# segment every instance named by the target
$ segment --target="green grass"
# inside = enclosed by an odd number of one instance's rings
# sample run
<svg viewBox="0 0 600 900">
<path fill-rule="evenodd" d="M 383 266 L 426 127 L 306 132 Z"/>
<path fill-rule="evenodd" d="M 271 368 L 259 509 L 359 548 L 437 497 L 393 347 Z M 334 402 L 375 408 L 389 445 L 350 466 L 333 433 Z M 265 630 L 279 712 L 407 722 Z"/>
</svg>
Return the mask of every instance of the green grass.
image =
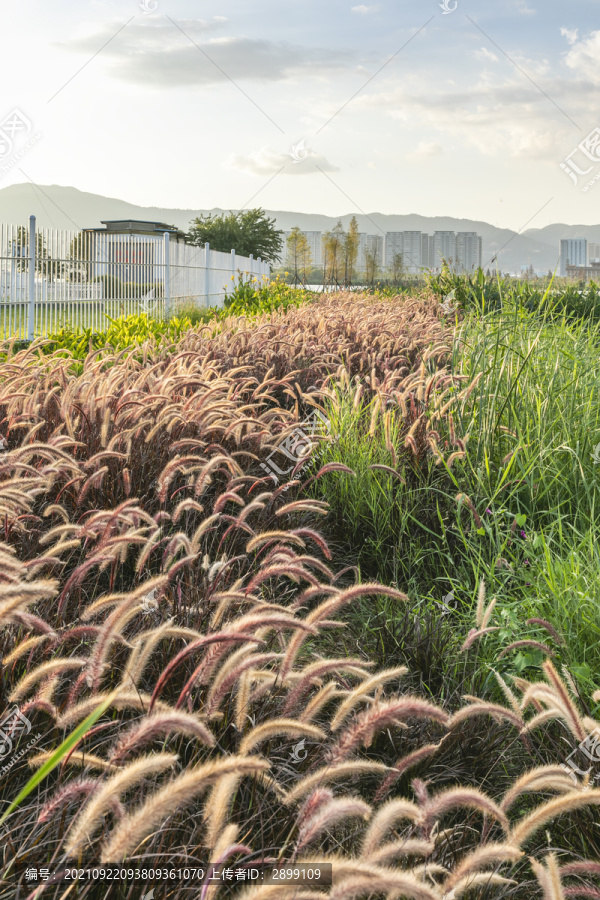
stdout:
<svg viewBox="0 0 600 900">
<path fill-rule="evenodd" d="M 140 309 L 140 301 L 132 296 L 125 299 L 112 298 L 104 300 L 91 300 L 40 304 L 36 307 L 34 323 L 34 337 L 57 333 L 64 329 L 74 333 L 101 332 L 109 325 L 109 318 L 123 318 L 138 314 Z M 8 340 L 15 336 L 19 339 L 27 339 L 29 323 L 27 303 L 14 304 L 8 305 L 0 302 L 0 340 Z"/>
<path fill-rule="evenodd" d="M 331 516 L 325 522 L 329 539 L 338 546 L 347 565 L 358 565 L 363 579 L 374 578 L 396 585 L 411 597 L 414 609 L 450 623 L 463 636 L 471 626 L 478 585 L 485 578 L 489 597 L 498 598 L 493 623 L 501 630 L 482 639 L 480 656 L 484 668 L 493 666 L 505 673 L 533 675 L 543 658 L 539 650 L 516 650 L 497 661 L 500 646 L 528 637 L 553 647 L 558 664 L 566 664 L 585 690 L 600 684 L 600 555 L 598 549 L 598 518 L 600 510 L 600 464 L 594 463 L 593 452 L 600 439 L 600 327 L 593 319 L 560 317 L 542 309 L 528 311 L 514 294 L 497 309 L 483 316 L 471 313 L 457 330 L 452 363 L 454 373 L 479 378 L 477 389 L 460 406 L 454 422 L 458 436 L 469 434 L 466 458 L 448 468 L 430 466 L 415 474 L 399 460 L 398 469 L 407 483 L 385 472 L 368 470 L 373 463 L 392 465 L 381 431 L 368 437 L 369 411 L 353 412 L 345 400 L 330 415 L 338 443 L 321 447 L 318 462 L 341 461 L 359 476 L 334 473 L 316 482 L 311 492 L 331 504 Z M 392 633 L 405 614 L 383 599 L 379 610 L 358 605 L 353 619 L 357 638 L 387 665 L 398 661 L 393 641 L 383 642 L 381 629 Z M 561 648 L 541 626 L 525 624 L 532 617 L 547 619 L 566 640 Z M 469 495 L 483 523 L 478 529 L 468 509 L 455 501 L 459 492 Z M 439 601 L 453 589 L 458 609 L 449 616 L 443 616 Z M 455 657 L 444 661 L 448 683 L 457 675 Z"/>
<path fill-rule="evenodd" d="M 357 476 L 337 472 L 326 476 L 315 485 L 314 494 L 327 501 L 331 508 L 330 523 L 335 535 L 344 535 L 348 559 L 359 566 L 365 578 L 385 577 L 386 582 L 421 592 L 433 586 L 439 555 L 443 555 L 444 530 L 440 522 L 440 514 L 444 521 L 453 502 L 447 502 L 451 496 L 452 481 L 447 472 L 431 464 L 418 471 L 408 463 L 408 453 L 398 464 L 399 477 L 372 466 L 394 467 L 392 456 L 386 448 L 381 421 L 373 437 L 369 433 L 372 404 L 355 410 L 348 395 L 340 397 L 338 407 L 329 411 L 332 433 L 339 437 L 335 444 L 323 443 L 318 451 L 319 462 L 341 462 L 353 470 Z M 400 410 L 393 410 L 390 423 L 390 440 L 395 447 L 402 447 Z"/>
<path fill-rule="evenodd" d="M 565 639 L 567 645 L 561 651 L 561 658 L 586 689 L 597 688 L 600 678 L 600 556 L 596 531 L 591 529 L 583 535 L 562 541 L 559 534 L 553 542 L 548 542 L 544 534 L 540 534 L 527 576 L 530 585 L 524 592 L 523 611 L 515 610 L 515 619 L 518 614 L 543 618 L 551 622 Z"/>
</svg>

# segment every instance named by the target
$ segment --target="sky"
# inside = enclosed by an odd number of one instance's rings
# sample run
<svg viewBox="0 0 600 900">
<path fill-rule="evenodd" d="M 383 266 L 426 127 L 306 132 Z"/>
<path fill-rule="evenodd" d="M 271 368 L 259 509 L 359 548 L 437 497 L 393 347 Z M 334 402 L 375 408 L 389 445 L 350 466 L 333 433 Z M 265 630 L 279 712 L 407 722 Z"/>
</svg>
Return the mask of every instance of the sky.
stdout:
<svg viewBox="0 0 600 900">
<path fill-rule="evenodd" d="M 342 0 L 21 0 L 1 7 L 0 188 L 19 182 L 66 185 L 146 206 L 238 209 L 258 207 L 338 216 L 360 212 L 472 218 L 517 231 L 557 223 L 591 225 L 600 222 L 600 0 L 383 0 L 358 4 Z"/>
</svg>

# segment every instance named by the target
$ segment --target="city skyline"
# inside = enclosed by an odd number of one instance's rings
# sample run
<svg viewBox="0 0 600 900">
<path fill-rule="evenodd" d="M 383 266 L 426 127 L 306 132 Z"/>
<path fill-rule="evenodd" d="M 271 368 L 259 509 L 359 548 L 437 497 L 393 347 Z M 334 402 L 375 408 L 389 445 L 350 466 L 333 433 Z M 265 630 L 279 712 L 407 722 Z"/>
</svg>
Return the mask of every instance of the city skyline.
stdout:
<svg viewBox="0 0 600 900">
<path fill-rule="evenodd" d="M 402 269 L 409 274 L 416 274 L 424 270 L 441 271 L 443 260 L 447 261 L 455 272 L 472 272 L 482 266 L 482 237 L 473 232 L 435 231 L 432 235 L 418 231 L 406 231 L 402 232 L 387 232 L 382 235 L 375 235 L 364 232 L 358 232 L 359 241 L 357 250 L 356 267 L 361 270 L 366 264 L 366 251 L 374 254 L 377 265 L 388 270 L 394 266 L 394 254 L 400 254 L 402 258 Z M 300 229 L 300 233 L 305 236 L 310 250 L 312 265 L 316 267 L 323 265 L 323 244 L 326 233 L 319 231 L 307 231 Z M 284 243 L 279 261 L 281 265 L 285 264 L 287 249 L 287 240 L 292 233 L 289 229 L 284 234 Z"/>
<path fill-rule="evenodd" d="M 584 237 L 574 239 L 561 239 L 560 244 L 560 275 L 565 276 L 598 278 L 600 274 L 600 243 L 587 241 Z"/>
</svg>

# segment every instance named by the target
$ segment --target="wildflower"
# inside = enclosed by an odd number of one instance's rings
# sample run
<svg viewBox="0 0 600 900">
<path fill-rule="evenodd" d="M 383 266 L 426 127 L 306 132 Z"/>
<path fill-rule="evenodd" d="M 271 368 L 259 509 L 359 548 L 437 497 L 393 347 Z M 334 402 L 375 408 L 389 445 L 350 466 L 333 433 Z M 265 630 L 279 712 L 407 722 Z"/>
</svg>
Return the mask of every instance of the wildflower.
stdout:
<svg viewBox="0 0 600 900">
<path fill-rule="evenodd" d="M 488 514 L 492 514 L 492 510 L 490 508 L 486 508 L 485 513 Z"/>
<path fill-rule="evenodd" d="M 523 539 L 526 539 L 526 532 L 523 530 L 521 530 L 520 534 Z"/>
</svg>

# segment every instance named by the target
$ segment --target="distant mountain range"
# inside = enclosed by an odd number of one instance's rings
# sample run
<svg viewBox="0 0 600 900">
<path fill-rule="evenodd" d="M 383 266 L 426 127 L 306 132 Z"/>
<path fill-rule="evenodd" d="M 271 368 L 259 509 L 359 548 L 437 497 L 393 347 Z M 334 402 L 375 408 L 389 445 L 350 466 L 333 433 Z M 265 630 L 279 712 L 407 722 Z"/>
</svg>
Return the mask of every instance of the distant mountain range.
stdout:
<svg viewBox="0 0 600 900">
<path fill-rule="evenodd" d="M 455 218 L 447 216 L 429 217 L 417 215 L 386 215 L 374 212 L 368 215 L 356 213 L 359 231 L 374 234 L 396 231 L 414 230 L 432 234 L 435 230 L 474 231 L 482 236 L 484 269 L 496 255 L 500 271 L 517 273 L 531 264 L 536 272 L 544 274 L 558 265 L 560 239 L 582 237 L 600 244 L 600 224 L 595 226 L 552 224 L 540 229 L 528 229 L 520 234 L 508 229 L 499 228 L 482 221 Z M 30 215 L 34 213 L 40 226 L 75 230 L 99 226 L 102 219 L 138 219 L 164 222 L 187 231 L 192 219 L 207 212 L 216 215 L 228 210 L 216 209 L 181 209 L 138 206 L 118 199 L 81 191 L 73 187 L 24 183 L 11 185 L 0 189 L 0 223 L 26 224 Z M 279 229 L 288 230 L 295 226 L 308 231 L 328 231 L 337 223 L 338 217 L 285 211 L 266 210 L 266 215 L 275 219 Z M 353 213 L 338 216 L 347 229 Z"/>
</svg>

